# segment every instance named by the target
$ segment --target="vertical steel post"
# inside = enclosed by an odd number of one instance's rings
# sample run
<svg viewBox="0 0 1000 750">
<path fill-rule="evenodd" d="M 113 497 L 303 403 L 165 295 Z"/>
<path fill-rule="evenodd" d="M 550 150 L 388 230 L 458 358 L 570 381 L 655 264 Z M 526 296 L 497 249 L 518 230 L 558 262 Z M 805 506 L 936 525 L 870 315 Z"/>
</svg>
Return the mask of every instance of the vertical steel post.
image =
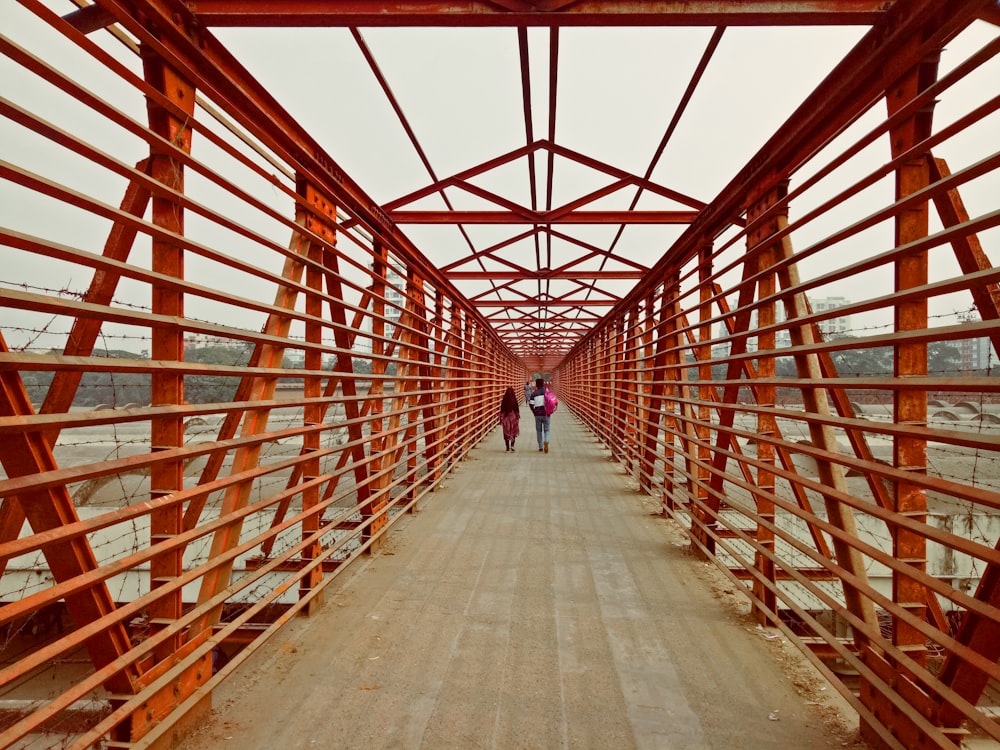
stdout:
<svg viewBox="0 0 1000 750">
<path fill-rule="evenodd" d="M 698 439 L 696 476 L 697 480 L 694 487 L 695 515 L 703 526 L 701 540 L 712 555 L 715 550 L 715 540 L 712 531 L 719 525 L 715 518 L 722 504 L 717 494 L 709 491 L 712 478 L 709 466 L 712 460 L 712 450 L 709 444 L 711 433 L 708 424 L 711 418 L 710 399 L 705 396 L 705 386 L 699 384 L 697 396 L 698 405 L 694 411 L 697 421 L 694 432 Z M 711 301 L 713 290 L 711 279 L 713 268 L 712 246 L 708 244 L 701 247 L 698 254 L 698 301 L 699 323 L 697 330 L 697 343 L 692 346 L 693 357 L 698 363 L 696 372 L 700 383 L 709 383 L 712 377 L 711 368 L 711 348 L 712 334 L 710 320 L 712 316 Z M 682 361 L 681 365 L 687 373 L 689 364 Z"/>
<path fill-rule="evenodd" d="M 149 49 L 144 47 L 143 61 L 145 77 L 148 83 L 167 98 L 180 111 L 192 116 L 195 104 L 194 86 Z M 150 129 L 162 138 L 186 153 L 191 151 L 191 130 L 186 122 L 149 99 L 147 110 Z M 166 277 L 184 279 L 184 248 L 182 242 L 160 235 L 152 238 L 152 270 Z M 184 376 L 168 367 L 154 368 L 151 377 L 151 402 L 153 406 L 176 406 L 184 403 Z M 160 326 L 152 330 L 151 355 L 153 361 L 168 364 L 184 361 L 184 329 Z M 150 494 L 155 499 L 183 489 L 183 462 L 178 460 L 156 462 L 150 469 Z M 183 419 L 178 413 L 154 416 L 151 425 L 151 444 L 154 451 L 182 446 L 184 441 Z M 152 223 L 179 237 L 184 234 L 184 210 L 177 200 L 165 193 L 153 195 L 152 204 Z M 169 154 L 153 152 L 150 157 L 150 173 L 157 182 L 178 193 L 184 192 L 184 172 L 182 162 Z M 183 508 L 177 504 L 152 511 L 150 522 L 151 545 L 171 538 L 183 530 Z M 165 318 L 179 320 L 184 319 L 184 295 L 174 287 L 154 281 L 152 288 L 152 313 Z M 158 555 L 150 561 L 150 587 L 155 588 L 180 576 L 183 571 L 182 551 L 176 549 Z M 149 608 L 151 630 L 166 626 L 182 615 L 181 590 L 156 599 Z M 179 634 L 160 644 L 154 652 L 157 662 L 170 657 L 180 646 L 181 638 Z"/>
<path fill-rule="evenodd" d="M 890 147 L 893 158 L 911 151 L 910 156 L 896 168 L 895 199 L 904 199 L 929 185 L 929 155 L 912 149 L 931 134 L 933 104 L 929 104 L 897 122 L 889 131 Z M 896 711 L 888 698 L 862 679 L 861 698 L 882 724 L 911 748 L 933 746 L 922 730 Z M 902 109 L 937 78 L 937 53 L 902 74 L 884 93 L 889 117 Z M 907 431 L 893 436 L 893 467 L 918 476 L 927 472 L 927 447 L 924 435 Z M 927 236 L 929 225 L 927 201 L 912 202 L 899 209 L 895 219 L 894 244 L 898 249 Z M 927 376 L 927 343 L 898 339 L 894 345 L 893 375 L 896 380 Z M 893 392 L 893 421 L 897 424 L 925 428 L 927 417 L 927 391 L 902 387 Z M 894 265 L 894 289 L 897 293 L 925 285 L 928 280 L 928 258 L 926 249 L 914 249 L 898 257 Z M 922 572 L 926 571 L 926 540 L 921 534 L 889 523 L 893 556 Z M 892 497 L 894 512 L 916 521 L 925 523 L 927 510 L 926 490 L 918 483 L 895 478 Z M 892 601 L 921 619 L 927 618 L 926 592 L 922 584 L 895 568 L 892 572 Z M 897 690 L 919 695 L 910 684 L 917 679 L 906 666 L 869 648 L 862 652 L 868 664 Z M 903 299 L 894 305 L 894 330 L 898 333 L 926 330 L 929 321 L 926 296 L 914 299 Z M 926 664 L 925 635 L 908 623 L 893 614 L 891 640 L 894 645 L 919 665 Z M 876 747 L 882 746 L 874 727 L 862 720 L 862 736 Z M 912 46 L 921 40 L 910 40 Z"/>
<path fill-rule="evenodd" d="M 623 405 L 623 459 L 626 466 L 632 469 L 632 473 L 637 473 L 636 468 L 642 469 L 638 462 L 638 425 L 641 394 L 641 388 L 637 364 L 639 360 L 637 355 L 640 338 L 638 302 L 631 306 L 623 323 L 624 328 L 622 345 L 623 351 L 622 369 L 623 373 L 623 391 L 625 398 Z"/>
<path fill-rule="evenodd" d="M 783 194 L 783 189 L 780 197 L 773 191 L 749 207 L 747 214 L 747 254 L 757 253 L 757 267 L 765 271 L 757 280 L 758 293 L 756 350 L 758 354 L 754 377 L 758 379 L 774 379 L 776 372 L 775 351 L 776 345 L 776 334 L 773 328 L 776 321 L 774 271 L 767 271 L 774 265 L 776 253 L 768 239 L 778 229 L 773 211 L 774 205 Z M 762 625 L 774 626 L 778 604 L 774 588 L 775 568 L 773 557 L 775 550 L 775 537 L 772 527 L 776 521 L 775 506 L 772 497 L 776 489 L 774 472 L 775 446 L 766 440 L 757 442 L 757 469 L 754 496 L 757 518 L 755 536 L 760 546 L 755 552 L 755 566 L 770 586 L 755 577 L 752 585 L 756 600 L 753 605 L 753 615 Z M 752 386 L 758 406 L 773 409 L 776 404 L 776 387 L 758 381 Z M 779 433 L 775 416 L 767 411 L 759 411 L 757 417 L 757 434 L 773 439 Z"/>
<path fill-rule="evenodd" d="M 306 347 L 303 366 L 308 372 L 317 373 L 323 369 L 323 296 L 325 275 L 323 267 L 328 248 L 332 250 L 336 242 L 336 234 L 330 227 L 336 225 L 336 208 L 307 182 L 304 187 L 308 227 L 325 240 L 325 245 L 315 241 L 309 242 L 307 253 L 308 264 L 305 269 L 305 312 L 308 317 L 304 327 Z M 319 374 L 304 375 L 304 398 L 317 400 L 304 406 L 303 420 L 305 425 L 317 425 L 323 423 L 325 407 L 317 401 L 323 395 L 323 379 Z M 318 453 L 321 447 L 321 434 L 315 430 L 303 434 L 303 453 L 312 454 L 302 465 L 302 481 L 309 483 L 321 474 L 321 466 Z M 305 597 L 321 585 L 323 574 L 322 565 L 316 565 L 300 582 L 300 596 Z M 319 484 L 309 484 L 303 491 L 301 499 L 302 510 L 307 511 L 317 506 L 321 500 Z M 319 531 L 322 519 L 320 513 L 313 513 L 303 520 L 301 534 L 303 541 Z M 322 552 L 322 546 L 318 539 L 305 546 L 300 555 L 304 562 L 316 559 Z M 322 607 L 322 595 L 313 594 L 308 606 L 310 612 Z"/>
<path fill-rule="evenodd" d="M 663 444 L 663 503 L 664 511 L 675 509 L 678 504 L 675 460 L 682 427 L 677 416 L 679 408 L 677 403 L 678 391 L 672 384 L 678 376 L 678 338 L 676 332 L 676 311 L 679 292 L 679 275 L 675 272 L 664 280 L 662 296 L 660 302 L 660 319 L 657 331 L 658 352 L 655 375 L 656 381 L 664 398 L 659 402 L 664 435 Z"/>
<path fill-rule="evenodd" d="M 937 79 L 937 55 L 906 74 L 887 91 L 886 100 L 890 116 Z M 893 156 L 909 150 L 931 134 L 932 106 L 927 106 L 891 129 L 890 140 Z M 894 437 L 893 465 L 905 471 L 924 475 L 927 469 L 927 445 L 924 436 L 908 434 Z M 900 247 L 927 236 L 929 223 L 927 202 L 919 202 L 902 209 L 896 218 L 895 245 Z M 894 377 L 901 379 L 928 375 L 927 344 L 922 342 L 898 342 L 894 348 Z M 927 426 L 927 392 L 922 390 L 902 389 L 894 393 L 894 421 L 901 425 Z M 928 259 L 926 250 L 908 252 L 895 263 L 895 291 L 900 292 L 926 284 L 928 280 Z M 916 154 L 896 170 L 896 198 L 902 199 L 929 185 L 929 164 L 927 155 Z M 926 571 L 926 539 L 918 533 L 893 526 L 893 554 L 922 571 Z M 927 503 L 926 490 L 915 484 L 897 480 L 894 490 L 895 509 L 898 513 L 922 522 L 926 520 Z M 922 618 L 927 618 L 924 586 L 895 570 L 893 576 L 893 600 L 909 609 Z M 927 329 L 928 322 L 927 299 L 923 297 L 917 300 L 898 302 L 895 307 L 894 330 L 900 333 Z M 925 638 L 920 632 L 898 619 L 893 620 L 893 642 L 920 664 L 926 660 Z"/>
<path fill-rule="evenodd" d="M 656 300 L 655 294 L 652 290 L 645 298 L 642 328 L 642 350 L 640 374 L 641 384 L 641 397 L 638 421 L 638 461 L 640 489 L 647 494 L 652 494 L 656 459 L 656 441 L 658 436 L 660 420 L 659 392 L 656 391 L 656 373 L 655 362 L 657 350 L 655 345 L 656 319 L 654 312 Z"/>
</svg>

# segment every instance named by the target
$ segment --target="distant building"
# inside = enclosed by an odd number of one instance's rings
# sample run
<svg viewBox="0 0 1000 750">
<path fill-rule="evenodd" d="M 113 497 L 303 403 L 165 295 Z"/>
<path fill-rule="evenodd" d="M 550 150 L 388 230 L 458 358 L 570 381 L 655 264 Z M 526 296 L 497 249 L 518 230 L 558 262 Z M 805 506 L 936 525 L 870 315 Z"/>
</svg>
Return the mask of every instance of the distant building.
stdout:
<svg viewBox="0 0 1000 750">
<path fill-rule="evenodd" d="M 198 349 L 219 347 L 242 351 L 251 346 L 248 342 L 242 340 L 225 337 L 196 333 L 187 333 L 184 337 L 184 345 L 186 349 Z"/>
<path fill-rule="evenodd" d="M 972 373 L 989 370 L 998 364 L 997 354 L 992 345 L 989 338 L 985 337 L 964 339 L 954 342 L 960 353 L 960 368 L 963 373 Z M 974 311 L 960 315 L 960 320 L 964 323 L 978 322 L 980 318 Z"/>
<path fill-rule="evenodd" d="M 825 338 L 834 338 L 848 334 L 851 329 L 851 320 L 849 315 L 845 315 L 822 320 L 818 325 Z M 824 312 L 843 307 L 849 304 L 851 300 L 841 297 L 829 297 L 809 300 L 814 313 Z"/>
<path fill-rule="evenodd" d="M 406 268 L 398 261 L 390 261 L 386 276 L 385 301 L 384 315 L 386 323 L 384 336 L 388 338 L 393 337 L 406 303 L 405 289 L 406 285 Z M 371 339 L 366 336 L 358 336 L 355 349 L 371 352 Z M 364 325 L 364 332 L 369 335 L 373 332 L 372 319 L 369 315 Z M 374 262 L 367 267 L 374 273 Z"/>
<path fill-rule="evenodd" d="M 818 326 L 824 338 L 828 339 L 846 335 L 851 331 L 851 319 L 849 315 L 843 315 L 821 321 Z M 828 297 L 809 300 L 811 310 L 816 313 L 829 311 L 850 304 L 850 300 L 842 297 Z M 791 346 L 791 336 L 788 329 L 775 330 L 775 348 L 786 348 Z M 786 322 L 786 315 L 785 304 L 775 304 L 775 322 L 779 325 Z M 728 356 L 731 346 L 727 343 L 713 347 L 713 357 L 718 358 Z M 758 316 L 755 309 L 751 314 L 748 330 L 755 330 L 758 326 Z M 750 337 L 747 342 L 747 351 L 756 351 L 758 347 L 758 337 Z M 726 336 L 725 327 L 720 325 L 719 330 L 719 336 Z"/>
</svg>

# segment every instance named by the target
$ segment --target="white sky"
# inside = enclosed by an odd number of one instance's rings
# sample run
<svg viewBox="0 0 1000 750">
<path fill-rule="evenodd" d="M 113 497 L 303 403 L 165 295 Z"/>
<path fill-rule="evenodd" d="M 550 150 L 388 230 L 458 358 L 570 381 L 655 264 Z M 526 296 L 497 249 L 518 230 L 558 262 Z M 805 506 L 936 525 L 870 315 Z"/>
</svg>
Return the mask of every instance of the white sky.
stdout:
<svg viewBox="0 0 1000 750">
<path fill-rule="evenodd" d="M 652 176 L 654 181 L 705 202 L 709 202 L 864 32 L 861 28 L 729 28 L 702 85 Z M 440 179 L 525 145 L 516 29 L 368 29 L 362 33 Z M 296 118 L 380 204 L 396 198 L 431 182 L 346 29 L 219 29 L 215 32 Z M 636 175 L 645 172 L 713 30 L 705 28 L 629 29 L 567 29 L 560 32 L 556 143 Z M 548 128 L 548 30 L 534 29 L 529 33 L 535 139 L 546 137 Z M 571 163 L 559 162 L 554 183 L 556 205 L 609 182 L 607 177 Z M 526 171 L 522 163 L 477 181 L 521 202 L 528 203 Z M 467 253 L 459 243 L 452 252 L 436 247 L 437 231 L 413 225 L 403 228 L 432 259 L 446 261 Z M 666 246 L 639 235 L 620 249 L 647 262 L 661 255 Z M 600 205 L 625 209 L 634 193 L 627 190 Z M 679 208 L 658 197 L 646 194 L 640 208 Z M 335 71 L 328 85 L 312 86 L 312 71 Z M 476 208 L 478 202 L 454 190 L 455 207 Z M 508 237 L 514 230 L 474 228 L 482 236 Z M 596 227 L 586 231 L 610 240 L 616 227 Z M 541 199 L 544 195 L 544 169 L 539 169 Z M 677 227 L 659 230 L 668 237 L 678 234 Z"/>
</svg>

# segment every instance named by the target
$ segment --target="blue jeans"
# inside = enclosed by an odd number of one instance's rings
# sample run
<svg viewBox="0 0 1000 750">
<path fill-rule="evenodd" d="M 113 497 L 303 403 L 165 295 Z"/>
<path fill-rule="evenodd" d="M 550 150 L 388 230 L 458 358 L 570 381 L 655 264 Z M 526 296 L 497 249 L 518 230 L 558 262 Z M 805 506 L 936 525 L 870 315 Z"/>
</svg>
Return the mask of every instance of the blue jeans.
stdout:
<svg viewBox="0 0 1000 750">
<path fill-rule="evenodd" d="M 550 432 L 550 415 L 541 416 L 535 415 L 536 433 L 539 450 L 543 449 L 543 440 L 548 443 Z"/>
</svg>

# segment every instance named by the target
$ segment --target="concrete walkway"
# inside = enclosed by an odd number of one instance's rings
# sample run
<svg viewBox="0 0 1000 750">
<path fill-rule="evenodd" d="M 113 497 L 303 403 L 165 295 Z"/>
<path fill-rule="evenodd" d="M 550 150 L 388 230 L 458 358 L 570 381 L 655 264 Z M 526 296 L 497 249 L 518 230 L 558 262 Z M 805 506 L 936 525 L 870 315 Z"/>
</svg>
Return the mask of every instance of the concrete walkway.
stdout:
<svg viewBox="0 0 1000 750">
<path fill-rule="evenodd" d="M 213 717 L 183 747 L 249 750 L 308 748 L 496 748 L 808 749 L 843 748 L 846 740 L 820 696 L 831 695 L 780 639 L 769 638 L 733 606 L 709 591 L 715 578 L 689 553 L 678 529 L 656 514 L 656 501 L 639 493 L 580 423 L 563 410 L 554 417 L 551 452 L 537 453 L 531 418 L 524 414 L 516 453 L 505 453 L 499 431 L 494 432 L 419 510 L 396 526 L 386 546 L 332 583 L 322 612 L 297 621 L 237 672 L 215 695 Z"/>
</svg>

